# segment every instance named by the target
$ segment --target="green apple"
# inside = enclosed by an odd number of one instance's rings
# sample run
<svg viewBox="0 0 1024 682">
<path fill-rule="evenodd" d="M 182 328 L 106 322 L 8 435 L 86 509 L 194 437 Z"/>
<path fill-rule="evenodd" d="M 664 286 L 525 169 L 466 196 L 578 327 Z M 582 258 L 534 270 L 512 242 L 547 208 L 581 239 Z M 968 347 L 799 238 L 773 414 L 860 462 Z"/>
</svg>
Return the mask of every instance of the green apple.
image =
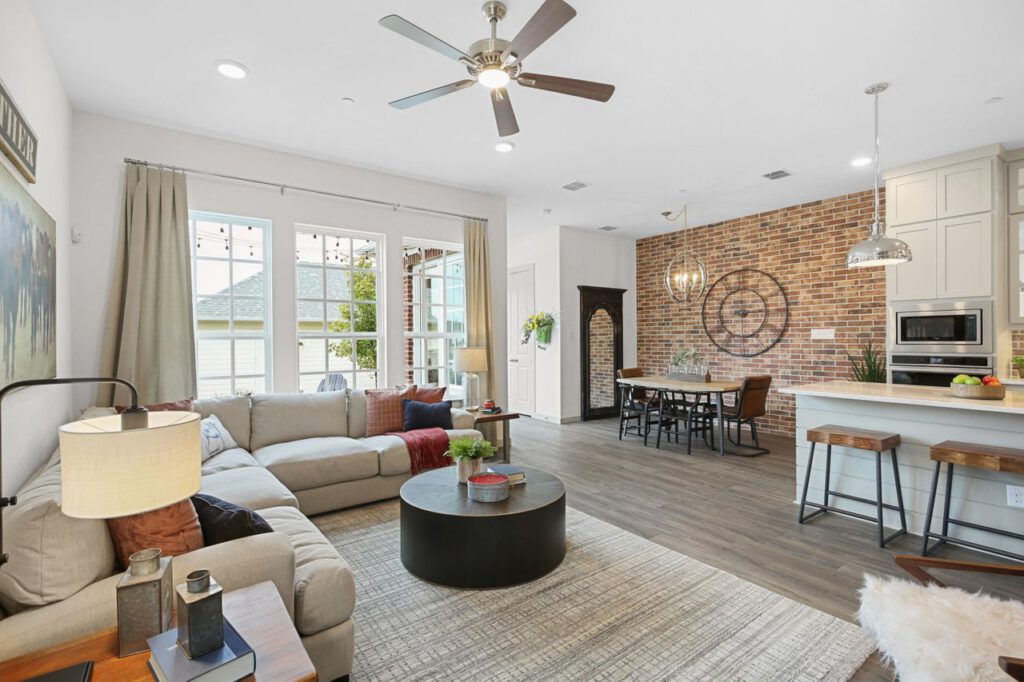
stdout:
<svg viewBox="0 0 1024 682">
<path fill-rule="evenodd" d="M 982 385 L 982 382 L 980 378 L 974 377 L 969 377 L 967 382 L 964 382 L 968 385 L 976 386 L 977 385 Z"/>
<path fill-rule="evenodd" d="M 955 384 L 968 384 L 971 377 L 964 374 L 960 374 L 953 378 L 952 383 Z"/>
</svg>

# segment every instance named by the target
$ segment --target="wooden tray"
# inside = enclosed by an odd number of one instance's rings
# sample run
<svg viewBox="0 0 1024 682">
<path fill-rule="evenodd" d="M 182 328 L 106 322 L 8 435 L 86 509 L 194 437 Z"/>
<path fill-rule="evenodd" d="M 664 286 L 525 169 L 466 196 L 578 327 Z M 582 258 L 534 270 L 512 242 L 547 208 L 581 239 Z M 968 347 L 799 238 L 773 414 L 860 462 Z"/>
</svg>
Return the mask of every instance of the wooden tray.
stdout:
<svg viewBox="0 0 1024 682">
<path fill-rule="evenodd" d="M 951 384 L 950 389 L 953 396 L 961 398 L 988 400 L 1000 400 L 1004 398 L 1006 393 L 1005 386 L 968 385 L 962 384 Z"/>
</svg>

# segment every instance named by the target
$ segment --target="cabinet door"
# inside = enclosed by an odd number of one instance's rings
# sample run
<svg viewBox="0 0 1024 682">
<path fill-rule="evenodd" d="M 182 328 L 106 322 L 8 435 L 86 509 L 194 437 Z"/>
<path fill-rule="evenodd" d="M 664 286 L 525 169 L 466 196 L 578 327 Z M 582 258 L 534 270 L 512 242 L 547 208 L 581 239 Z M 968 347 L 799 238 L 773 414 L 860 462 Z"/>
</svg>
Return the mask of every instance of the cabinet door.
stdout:
<svg viewBox="0 0 1024 682">
<path fill-rule="evenodd" d="M 981 159 L 939 169 L 937 173 L 937 218 L 944 218 L 960 216 L 992 210 L 992 161 L 988 159 Z"/>
<path fill-rule="evenodd" d="M 953 298 L 991 296 L 993 275 L 992 238 L 992 219 L 990 213 L 980 215 L 946 219 L 937 222 L 936 233 L 938 273 L 937 288 L 939 298 Z"/>
<path fill-rule="evenodd" d="M 909 245 L 912 255 L 912 261 L 894 266 L 887 266 L 887 292 L 889 300 L 912 300 L 935 299 L 937 291 L 936 274 L 936 231 L 934 222 L 889 228 L 887 232 L 888 236 L 901 239 Z"/>
<path fill-rule="evenodd" d="M 1010 275 L 1008 284 L 1009 288 L 1008 296 L 1010 308 L 1010 322 L 1016 324 L 1024 324 L 1024 213 L 1009 216 L 1009 233 L 1008 238 L 1010 262 L 1009 267 Z"/>
<path fill-rule="evenodd" d="M 1024 160 L 1011 162 L 1008 167 L 1008 179 L 1009 185 L 1008 189 L 1009 207 L 1009 213 L 1016 213 L 1024 212 Z"/>
<path fill-rule="evenodd" d="M 886 182 L 886 222 L 891 226 L 915 223 L 936 219 L 936 171 L 932 170 L 891 179 Z"/>
</svg>

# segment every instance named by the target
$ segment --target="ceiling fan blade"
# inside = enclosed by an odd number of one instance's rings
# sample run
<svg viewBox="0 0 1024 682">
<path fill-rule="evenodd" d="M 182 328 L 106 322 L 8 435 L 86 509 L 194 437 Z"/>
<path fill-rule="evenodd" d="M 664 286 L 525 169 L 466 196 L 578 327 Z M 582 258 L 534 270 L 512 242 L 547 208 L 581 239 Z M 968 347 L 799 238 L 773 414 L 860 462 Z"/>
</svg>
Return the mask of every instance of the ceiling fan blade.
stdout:
<svg viewBox="0 0 1024 682">
<path fill-rule="evenodd" d="M 519 128 L 506 88 L 494 88 L 490 94 L 500 137 L 505 137 L 519 133 Z"/>
<path fill-rule="evenodd" d="M 439 87 L 413 95 L 390 102 L 389 105 L 397 109 L 406 109 L 474 85 L 476 81 L 471 79 L 467 79 Z"/>
<path fill-rule="evenodd" d="M 562 0 L 546 0 L 520 31 L 501 55 L 502 62 L 507 66 L 524 59 L 567 23 L 576 16 L 576 10 Z"/>
<path fill-rule="evenodd" d="M 459 61 L 465 64 L 480 67 L 479 62 L 462 51 L 397 15 L 388 15 L 379 20 L 380 25 L 454 60 Z"/>
<path fill-rule="evenodd" d="M 582 80 L 530 73 L 523 73 L 518 76 L 517 81 L 521 86 L 585 98 L 603 102 L 608 102 L 615 90 L 614 85 Z"/>
</svg>

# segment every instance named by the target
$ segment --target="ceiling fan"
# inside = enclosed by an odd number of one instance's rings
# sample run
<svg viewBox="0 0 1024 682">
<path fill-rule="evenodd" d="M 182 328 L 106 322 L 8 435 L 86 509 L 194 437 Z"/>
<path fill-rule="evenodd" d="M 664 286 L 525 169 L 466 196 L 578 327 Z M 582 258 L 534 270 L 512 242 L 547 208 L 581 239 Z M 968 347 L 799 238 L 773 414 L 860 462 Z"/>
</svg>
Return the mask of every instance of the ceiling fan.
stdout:
<svg viewBox="0 0 1024 682">
<path fill-rule="evenodd" d="M 519 133 L 519 127 L 505 86 L 514 81 L 525 87 L 544 90 L 605 102 L 609 100 L 615 89 L 613 85 L 589 81 L 523 72 L 523 60 L 576 15 L 576 10 L 562 0 L 546 0 L 511 42 L 497 37 L 497 24 L 506 15 L 506 5 L 499 1 L 493 0 L 484 3 L 482 9 L 491 26 L 491 36 L 475 42 L 464 52 L 397 15 L 389 15 L 378 21 L 381 25 L 422 45 L 463 64 L 469 72 L 469 78 L 390 102 L 391 107 L 405 109 L 469 87 L 477 82 L 490 89 L 490 96 L 500 137 L 505 137 Z"/>
</svg>

